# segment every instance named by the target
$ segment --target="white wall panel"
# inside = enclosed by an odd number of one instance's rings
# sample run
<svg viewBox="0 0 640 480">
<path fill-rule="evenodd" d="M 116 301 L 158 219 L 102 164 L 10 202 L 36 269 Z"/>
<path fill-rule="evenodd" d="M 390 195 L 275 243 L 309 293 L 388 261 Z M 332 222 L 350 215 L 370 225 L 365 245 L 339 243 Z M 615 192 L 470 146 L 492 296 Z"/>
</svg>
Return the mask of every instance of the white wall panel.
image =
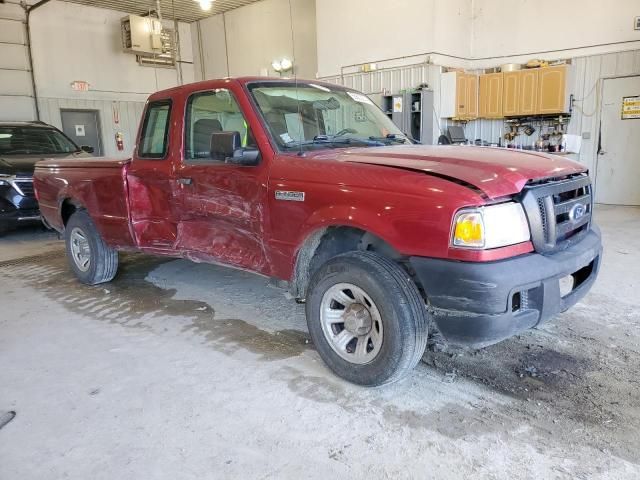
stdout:
<svg viewBox="0 0 640 480">
<path fill-rule="evenodd" d="M 19 44 L 3 43 L 5 44 L 0 44 L 2 49 L 0 57 L 0 69 L 27 70 L 29 69 L 28 62 L 27 50 L 24 45 Z"/>
<path fill-rule="evenodd" d="M 35 113 L 33 100 L 31 97 L 19 96 L 12 96 L 0 95 L 0 121 L 27 121 L 35 119 Z"/>
<path fill-rule="evenodd" d="M 15 43 L 23 45 L 26 43 L 26 37 L 24 25 L 21 21 L 2 19 L 2 13 L 0 10 L 0 42 L 5 43 Z"/>
<path fill-rule="evenodd" d="M 4 95 L 17 96 L 15 95 L 31 96 L 32 88 L 30 72 L 25 70 L 6 70 L 0 69 L 0 96 Z"/>
<path fill-rule="evenodd" d="M 31 120 L 35 118 L 35 110 L 32 95 L 32 89 L 26 42 L 25 13 L 22 7 L 15 3 L 0 4 L 0 120 Z"/>
<path fill-rule="evenodd" d="M 633 29 L 633 18 L 639 15 L 638 0 L 617 0 L 610 2 L 599 0 L 541 0 L 531 1 L 495 0 L 473 0 L 474 11 L 473 34 L 473 58 L 492 57 L 498 55 L 515 55 L 539 52 L 552 51 L 551 53 L 536 55 L 542 58 L 558 58 L 589 55 L 599 53 L 587 47 L 591 45 L 630 41 L 635 40 L 640 42 L 640 32 Z M 608 45 L 608 51 L 630 48 L 623 45 Z M 578 48 L 561 54 L 558 50 Z"/>
<path fill-rule="evenodd" d="M 77 109 L 98 110 L 100 119 L 101 133 L 105 156 L 125 158 L 131 155 L 136 138 L 138 125 L 144 108 L 145 102 L 95 100 L 85 99 L 39 98 L 39 103 L 42 121 L 49 123 L 61 129 L 62 127 L 60 109 Z M 116 132 L 122 132 L 125 149 L 117 152 L 115 141 Z M 119 111 L 119 123 L 115 125 L 113 112 L 114 104 Z"/>
<path fill-rule="evenodd" d="M 317 60 L 315 8 L 315 0 L 291 0 L 291 6 L 288 0 L 264 0 L 250 5 L 232 10 L 224 14 L 214 16 L 192 24 L 192 35 L 194 50 L 196 79 L 220 78 L 228 76 L 263 75 L 278 76 L 271 67 L 272 61 L 284 57 L 295 60 L 297 76 L 308 78 L 316 78 L 317 68 Z"/>
<path fill-rule="evenodd" d="M 137 64 L 135 55 L 122 52 L 120 33 L 120 21 L 126 14 L 121 12 L 61 2 L 51 2 L 37 10 L 31 19 L 32 47 L 39 96 L 51 98 L 71 98 L 80 101 L 85 98 L 107 100 L 144 101 L 149 94 L 157 90 L 172 87 L 178 84 L 178 74 L 175 68 L 162 68 L 142 67 Z M 190 61 L 192 56 L 189 25 L 180 25 L 182 53 L 185 60 Z M 69 85 L 76 80 L 88 81 L 92 89 L 88 92 L 74 92 Z M 185 83 L 193 81 L 192 70 L 185 66 L 183 70 L 183 79 Z M 168 28 L 173 28 L 173 22 L 165 22 Z"/>
</svg>

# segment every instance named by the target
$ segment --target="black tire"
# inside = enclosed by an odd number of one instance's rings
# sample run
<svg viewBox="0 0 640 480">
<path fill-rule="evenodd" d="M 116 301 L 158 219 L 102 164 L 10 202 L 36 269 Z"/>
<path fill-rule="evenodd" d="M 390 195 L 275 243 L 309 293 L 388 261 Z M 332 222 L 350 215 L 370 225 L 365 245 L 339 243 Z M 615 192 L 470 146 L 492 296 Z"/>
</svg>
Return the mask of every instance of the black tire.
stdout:
<svg viewBox="0 0 640 480">
<path fill-rule="evenodd" d="M 309 331 L 315 346 L 321 357 L 331 370 L 347 381 L 364 386 L 378 386 L 399 380 L 415 367 L 423 355 L 427 344 L 429 319 L 424 301 L 412 279 L 396 262 L 373 252 L 355 251 L 339 255 L 329 260 L 314 273 L 310 282 L 306 303 L 306 314 Z M 383 326 L 382 344 L 374 358 L 365 364 L 353 363 L 346 360 L 335 351 L 323 330 L 321 313 L 323 298 L 329 289 L 341 283 L 351 284 L 361 289 L 369 296 L 379 313 Z"/>
<path fill-rule="evenodd" d="M 65 228 L 65 241 L 67 257 L 71 268 L 77 277 L 83 284 L 94 285 L 111 281 L 115 277 L 118 266 L 118 254 L 117 250 L 111 248 L 105 243 L 92 220 L 85 210 L 79 210 L 74 213 L 70 217 Z M 74 258 L 73 247 L 72 247 L 74 232 L 85 237 L 88 245 L 88 263 L 83 269 Z"/>
</svg>

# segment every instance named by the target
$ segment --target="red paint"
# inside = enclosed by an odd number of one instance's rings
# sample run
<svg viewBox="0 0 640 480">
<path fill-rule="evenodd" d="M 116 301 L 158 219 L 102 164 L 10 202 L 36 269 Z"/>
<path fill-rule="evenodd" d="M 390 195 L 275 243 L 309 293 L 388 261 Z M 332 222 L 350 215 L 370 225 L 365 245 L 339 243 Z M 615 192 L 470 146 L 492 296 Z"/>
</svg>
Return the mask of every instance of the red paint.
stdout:
<svg viewBox="0 0 640 480">
<path fill-rule="evenodd" d="M 64 228 L 60 206 L 65 199 L 87 209 L 108 244 L 123 249 L 136 249 L 159 254 L 185 257 L 200 261 L 225 263 L 283 279 L 290 279 L 298 250 L 309 236 L 319 229 L 334 225 L 353 226 L 370 232 L 385 240 L 402 254 L 473 261 L 490 261 L 524 254 L 533 250 L 531 242 L 487 251 L 455 249 L 449 246 L 452 217 L 462 207 L 480 205 L 518 193 L 527 181 L 566 175 L 586 170 L 580 164 L 550 155 L 501 149 L 443 146 L 407 146 L 324 150 L 301 155 L 276 152 L 249 98 L 246 85 L 252 78 L 200 82 L 156 93 L 148 100 L 172 99 L 168 156 L 162 160 L 141 159 L 134 153 L 132 160 L 85 159 L 51 160 L 40 162 L 36 168 L 35 183 L 43 215 L 52 226 L 61 232 Z M 261 151 L 262 162 L 256 167 L 215 164 L 194 166 L 183 163 L 183 119 L 187 97 L 193 92 L 226 87 L 234 92 Z M 305 192 L 305 202 L 275 200 L 275 190 Z M 192 178 L 192 185 L 179 184 L 179 178 Z"/>
</svg>

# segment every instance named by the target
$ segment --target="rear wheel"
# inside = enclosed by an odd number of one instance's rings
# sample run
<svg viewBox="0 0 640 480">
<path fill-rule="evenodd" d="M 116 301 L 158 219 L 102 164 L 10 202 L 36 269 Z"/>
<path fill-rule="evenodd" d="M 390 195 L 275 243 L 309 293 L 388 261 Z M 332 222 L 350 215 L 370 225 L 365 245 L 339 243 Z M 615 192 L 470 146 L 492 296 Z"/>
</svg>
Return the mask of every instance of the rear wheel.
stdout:
<svg viewBox="0 0 640 480">
<path fill-rule="evenodd" d="M 332 258 L 314 274 L 309 287 L 306 305 L 307 322 L 312 339 L 322 359 L 339 376 L 353 383 L 368 386 L 376 386 L 396 381 L 408 373 L 420 360 L 426 347 L 428 330 L 428 317 L 424 302 L 415 284 L 406 272 L 396 263 L 383 256 L 370 252 L 350 252 Z"/>
<path fill-rule="evenodd" d="M 93 285 L 110 281 L 115 277 L 118 265 L 118 251 L 107 246 L 87 212 L 80 209 L 71 215 L 65 229 L 65 240 L 67 255 L 71 268 L 82 283 Z"/>
</svg>

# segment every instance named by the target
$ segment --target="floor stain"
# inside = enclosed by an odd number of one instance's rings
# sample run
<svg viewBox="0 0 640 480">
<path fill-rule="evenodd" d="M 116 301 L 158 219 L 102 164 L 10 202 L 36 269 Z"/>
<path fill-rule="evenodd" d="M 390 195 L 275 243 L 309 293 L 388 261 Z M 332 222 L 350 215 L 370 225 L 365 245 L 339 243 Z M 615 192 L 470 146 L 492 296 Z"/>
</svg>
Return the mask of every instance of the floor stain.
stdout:
<svg viewBox="0 0 640 480">
<path fill-rule="evenodd" d="M 240 319 L 217 319 L 213 308 L 203 301 L 175 299 L 176 289 L 163 289 L 145 280 L 149 272 L 172 259 L 139 254 L 121 253 L 118 275 L 112 282 L 94 286 L 80 284 L 70 270 L 63 252 L 56 254 L 49 253 L 0 263 L 0 270 L 3 275 L 14 276 L 53 300 L 62 304 L 72 312 L 125 327 L 153 331 L 155 318 L 162 316 L 175 316 L 188 319 L 192 322 L 182 328 L 183 332 L 201 336 L 206 342 L 225 354 L 232 354 L 240 348 L 254 353 L 264 360 L 279 360 L 299 355 L 312 345 L 306 332 L 291 330 L 268 332 Z"/>
</svg>

